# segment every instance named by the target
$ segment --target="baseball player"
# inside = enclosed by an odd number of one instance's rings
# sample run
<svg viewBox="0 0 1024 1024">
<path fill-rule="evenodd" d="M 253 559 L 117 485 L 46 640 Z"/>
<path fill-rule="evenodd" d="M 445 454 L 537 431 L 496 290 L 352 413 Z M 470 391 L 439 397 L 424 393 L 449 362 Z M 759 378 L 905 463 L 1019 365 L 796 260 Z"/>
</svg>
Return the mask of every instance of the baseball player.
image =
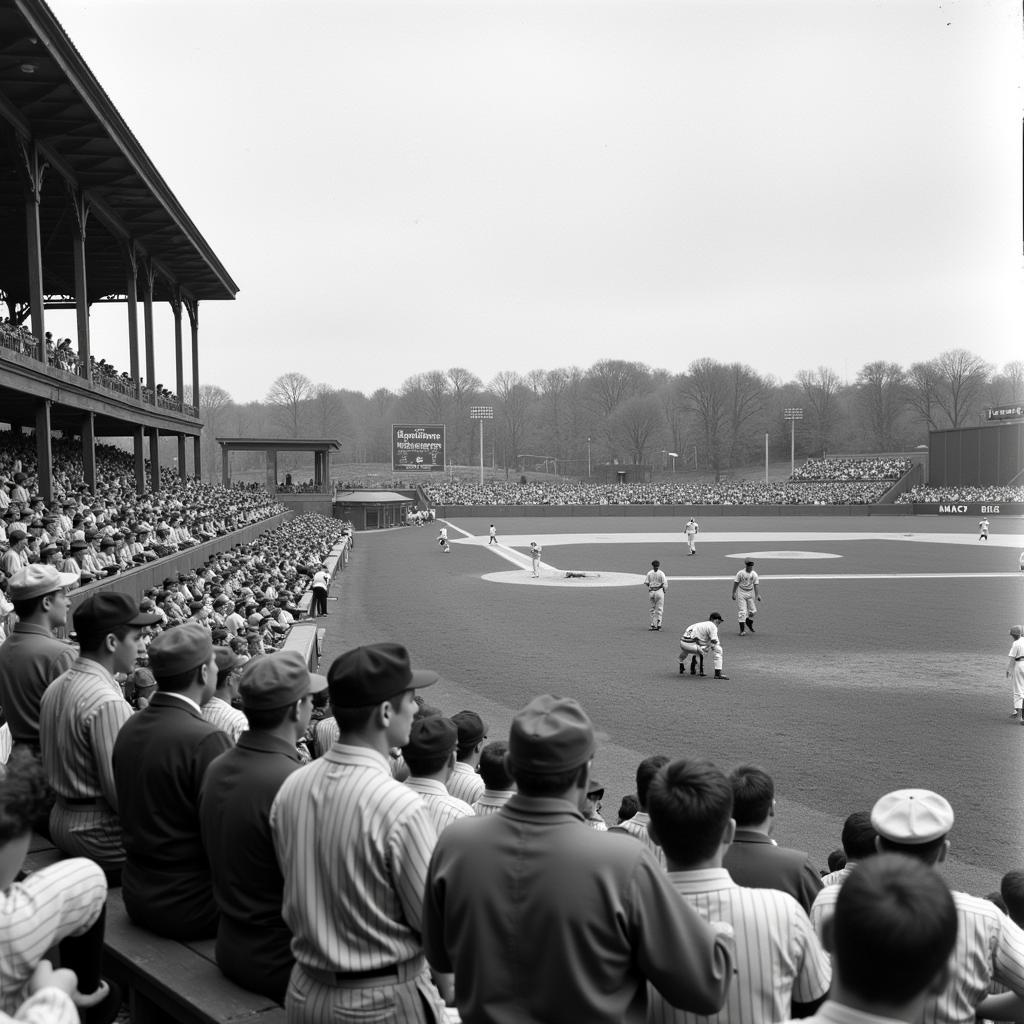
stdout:
<svg viewBox="0 0 1024 1024">
<path fill-rule="evenodd" d="M 533 578 L 539 578 L 540 561 L 542 552 L 542 548 L 534 541 L 530 545 L 530 552 L 532 567 L 532 574 Z"/>
<path fill-rule="evenodd" d="M 690 625 L 684 633 L 680 641 L 681 653 L 679 657 L 679 673 L 684 674 L 687 655 L 699 655 L 703 661 L 703 654 L 710 650 L 714 660 L 714 678 L 725 680 L 730 678 L 722 674 L 723 662 L 723 652 L 718 633 L 718 626 L 723 620 L 722 615 L 716 611 L 711 613 L 708 620 Z M 704 675 L 703 668 L 700 674 Z"/>
<path fill-rule="evenodd" d="M 695 542 L 696 535 L 699 531 L 699 524 L 691 517 L 684 526 L 684 530 L 689 550 L 689 556 L 696 555 Z"/>
<path fill-rule="evenodd" d="M 1019 568 L 1021 572 L 1024 572 L 1024 551 L 1022 551 L 1019 558 Z"/>
<path fill-rule="evenodd" d="M 1006 677 L 1013 680 L 1013 708 L 1012 717 L 1019 718 L 1024 725 L 1024 642 L 1021 625 L 1014 625 L 1009 630 L 1012 640 L 1012 645 L 1008 654 L 1008 662 Z"/>
<path fill-rule="evenodd" d="M 498 544 L 496 533 L 496 528 L 492 522 L 489 527 L 489 539 L 488 546 Z"/>
<path fill-rule="evenodd" d="M 667 592 L 667 577 L 660 569 L 660 563 L 657 559 L 651 562 L 652 569 L 646 573 L 644 584 L 648 590 L 651 608 L 649 631 L 661 631 L 665 596 Z"/>
<path fill-rule="evenodd" d="M 989 536 L 990 524 L 988 518 L 986 517 L 979 522 L 979 541 L 983 540 L 987 542 Z"/>
<path fill-rule="evenodd" d="M 448 541 L 447 526 L 442 526 L 439 530 L 438 543 L 444 553 L 448 553 L 450 550 L 450 546 Z"/>
<path fill-rule="evenodd" d="M 733 582 L 731 598 L 736 601 L 738 613 L 739 627 L 739 635 L 743 637 L 745 628 L 754 633 L 753 619 L 756 614 L 756 603 L 762 600 L 759 588 L 759 578 L 754 568 L 754 561 L 748 558 L 745 562 L 745 568 L 737 573 Z"/>
</svg>

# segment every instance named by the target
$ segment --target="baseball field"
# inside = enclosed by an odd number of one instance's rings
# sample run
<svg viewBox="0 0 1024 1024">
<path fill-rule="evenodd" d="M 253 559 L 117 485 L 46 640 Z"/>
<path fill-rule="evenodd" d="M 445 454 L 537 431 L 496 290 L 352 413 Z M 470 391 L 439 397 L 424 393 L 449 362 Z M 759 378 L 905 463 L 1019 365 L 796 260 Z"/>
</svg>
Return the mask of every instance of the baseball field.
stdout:
<svg viewBox="0 0 1024 1024">
<path fill-rule="evenodd" d="M 511 714 L 539 692 L 577 697 L 594 721 L 600 739 L 593 772 L 606 786 L 603 812 L 610 825 L 640 760 L 651 754 L 707 757 L 727 768 L 749 761 L 763 765 L 776 779 L 778 810 L 774 835 L 781 844 L 806 849 L 822 868 L 847 816 L 893 788 L 919 787 L 937 790 L 950 800 L 956 815 L 947 874 L 954 884 L 981 895 L 995 888 L 1004 870 L 1024 867 L 1024 728 L 1010 718 L 1011 690 L 1005 674 L 1009 626 L 1024 619 L 1024 576 L 1016 565 L 1024 540 L 1019 520 L 994 520 L 991 540 L 980 543 L 972 521 L 921 517 L 734 517 L 705 522 L 691 558 L 676 518 L 512 518 L 495 521 L 500 545 L 488 547 L 487 518 L 447 519 L 451 551 L 445 555 L 436 542 L 438 525 L 358 534 L 352 559 L 332 590 L 324 666 L 347 647 L 380 640 L 399 640 L 409 648 L 415 666 L 436 669 L 445 679 L 423 695 L 447 713 L 470 707 L 485 716 L 492 739 L 506 737 Z M 678 675 L 678 641 L 684 628 L 717 610 L 726 618 L 720 629 L 728 681 L 715 681 L 708 658 L 705 679 Z M 739 637 L 730 581 L 748 556 L 755 560 L 763 595 L 754 636 Z M 663 631 L 648 632 L 649 602 L 641 579 L 656 557 L 669 578 Z M 526 550 L 534 539 L 543 549 L 541 579 L 532 579 Z"/>
</svg>

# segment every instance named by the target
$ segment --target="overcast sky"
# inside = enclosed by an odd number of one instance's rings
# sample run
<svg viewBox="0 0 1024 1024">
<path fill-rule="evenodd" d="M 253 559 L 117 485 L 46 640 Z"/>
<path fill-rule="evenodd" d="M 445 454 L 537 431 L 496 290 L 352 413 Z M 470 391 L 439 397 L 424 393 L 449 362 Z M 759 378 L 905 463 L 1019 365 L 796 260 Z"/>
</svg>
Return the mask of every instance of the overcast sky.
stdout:
<svg viewBox="0 0 1024 1024">
<path fill-rule="evenodd" d="M 1017 0 L 361 0 L 49 0 L 55 14 L 175 194 L 241 289 L 236 301 L 201 305 L 200 376 L 243 402 L 263 397 L 277 375 L 295 369 L 316 381 L 367 392 L 429 369 L 464 366 L 486 381 L 497 373 L 628 358 L 679 373 L 697 356 L 743 361 L 782 380 L 824 363 L 849 379 L 864 362 L 884 358 L 907 364 L 962 346 L 999 365 L 1022 355 L 1022 21 Z M 125 308 L 93 310 L 93 351 L 128 368 Z M 157 314 L 158 380 L 174 387 L 173 325 L 166 305 Z M 73 320 L 49 312 L 47 328 L 73 335 Z"/>
</svg>

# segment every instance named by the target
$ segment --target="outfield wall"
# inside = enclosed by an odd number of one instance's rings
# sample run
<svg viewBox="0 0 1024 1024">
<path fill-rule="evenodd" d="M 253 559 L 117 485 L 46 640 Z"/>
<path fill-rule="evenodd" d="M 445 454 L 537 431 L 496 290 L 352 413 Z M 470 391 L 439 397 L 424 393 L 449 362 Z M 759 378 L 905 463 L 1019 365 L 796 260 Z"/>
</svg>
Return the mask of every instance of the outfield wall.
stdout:
<svg viewBox="0 0 1024 1024">
<path fill-rule="evenodd" d="M 970 502 L 945 504 L 797 505 L 515 505 L 435 506 L 438 518 L 581 517 L 644 517 L 655 516 L 711 518 L 741 516 L 812 516 L 816 517 L 950 515 L 1024 516 L 1024 503 L 987 503 Z"/>
</svg>

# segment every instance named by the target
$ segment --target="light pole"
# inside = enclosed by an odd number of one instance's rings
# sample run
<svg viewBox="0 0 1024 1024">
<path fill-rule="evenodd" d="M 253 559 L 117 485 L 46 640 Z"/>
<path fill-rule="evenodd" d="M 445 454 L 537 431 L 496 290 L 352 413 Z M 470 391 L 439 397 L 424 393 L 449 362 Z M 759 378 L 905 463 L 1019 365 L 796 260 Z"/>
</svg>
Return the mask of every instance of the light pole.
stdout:
<svg viewBox="0 0 1024 1024">
<path fill-rule="evenodd" d="M 588 480 L 591 476 L 591 437 L 588 435 L 587 442 L 588 454 L 587 458 L 588 464 Z"/>
<path fill-rule="evenodd" d="M 480 470 L 480 484 L 483 485 L 484 481 L 483 429 L 485 419 L 493 419 L 494 412 L 493 407 L 479 406 L 472 406 L 470 409 L 470 418 L 478 420 L 480 425 L 479 434 Z"/>
<path fill-rule="evenodd" d="M 679 457 L 677 453 L 671 451 L 665 450 L 661 450 L 661 454 L 669 456 L 672 460 L 672 472 L 675 473 L 675 460 Z"/>
<path fill-rule="evenodd" d="M 803 416 L 803 408 L 786 408 L 784 411 L 784 420 L 790 421 L 791 425 L 791 479 L 795 472 L 795 424 L 797 420 L 802 420 Z"/>
</svg>

